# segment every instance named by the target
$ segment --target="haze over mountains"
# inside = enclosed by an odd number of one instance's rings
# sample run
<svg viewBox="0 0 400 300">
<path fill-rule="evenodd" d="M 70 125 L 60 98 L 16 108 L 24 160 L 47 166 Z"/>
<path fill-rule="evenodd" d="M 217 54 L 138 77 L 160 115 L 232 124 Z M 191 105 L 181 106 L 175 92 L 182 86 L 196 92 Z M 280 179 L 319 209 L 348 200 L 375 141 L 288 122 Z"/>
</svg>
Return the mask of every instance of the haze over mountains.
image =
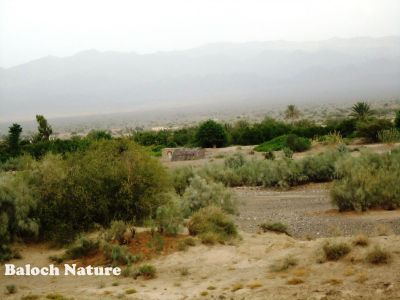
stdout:
<svg viewBox="0 0 400 300">
<path fill-rule="evenodd" d="M 218 43 L 188 50 L 143 54 L 115 52 L 84 51 L 72 56 L 61 58 L 50 56 L 8 69 L 0 68 L 0 121 L 10 120 L 31 119 L 39 112 L 49 117 L 118 112 L 197 105 L 211 107 L 217 103 L 230 103 L 245 106 L 282 103 L 321 102 L 389 99 L 400 98 L 400 37 L 377 38 L 332 39 L 316 42 L 284 42 Z"/>
</svg>

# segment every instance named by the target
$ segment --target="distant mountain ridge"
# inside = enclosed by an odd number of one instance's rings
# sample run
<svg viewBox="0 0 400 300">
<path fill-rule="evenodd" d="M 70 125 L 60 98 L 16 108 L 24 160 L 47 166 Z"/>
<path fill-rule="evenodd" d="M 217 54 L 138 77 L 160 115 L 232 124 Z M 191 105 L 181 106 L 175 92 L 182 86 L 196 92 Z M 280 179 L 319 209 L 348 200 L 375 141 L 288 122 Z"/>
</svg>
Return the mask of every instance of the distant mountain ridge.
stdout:
<svg viewBox="0 0 400 300">
<path fill-rule="evenodd" d="M 189 105 L 199 103 L 209 106 L 216 102 L 233 102 L 248 105 L 263 103 L 298 103 L 304 101 L 315 101 L 322 102 L 361 99 L 400 98 L 400 36 L 379 38 L 332 39 L 323 41 L 305 42 L 288 42 L 282 41 L 270 42 L 224 43 L 211 44 L 192 49 L 144 54 L 89 50 L 80 52 L 75 55 L 61 58 L 49 56 L 7 69 L 0 68 L 0 120 L 27 118 L 38 113 L 54 116 L 94 113 L 123 112 L 142 107 Z"/>
</svg>

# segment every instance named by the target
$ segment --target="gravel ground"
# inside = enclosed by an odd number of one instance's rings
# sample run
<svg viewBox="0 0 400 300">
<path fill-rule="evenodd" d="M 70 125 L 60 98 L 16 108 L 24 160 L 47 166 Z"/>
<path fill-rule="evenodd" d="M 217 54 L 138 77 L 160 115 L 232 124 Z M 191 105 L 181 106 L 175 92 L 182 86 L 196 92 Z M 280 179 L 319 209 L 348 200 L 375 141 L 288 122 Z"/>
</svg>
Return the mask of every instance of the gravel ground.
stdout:
<svg viewBox="0 0 400 300">
<path fill-rule="evenodd" d="M 362 233 L 371 235 L 388 234 L 400 234 L 400 210 L 392 211 L 371 211 L 364 213 L 346 212 L 348 213 L 340 213 L 332 206 L 329 194 L 329 185 L 325 184 L 314 184 L 306 186 L 297 187 L 287 191 L 280 191 L 268 189 L 244 187 L 246 188 L 234 188 L 241 203 L 240 208 L 240 214 L 236 219 L 240 229 L 246 232 L 258 232 L 258 225 L 264 222 L 281 222 L 287 225 L 292 236 L 305 239 L 319 237 L 326 237 L 338 235 L 351 235 Z"/>
</svg>

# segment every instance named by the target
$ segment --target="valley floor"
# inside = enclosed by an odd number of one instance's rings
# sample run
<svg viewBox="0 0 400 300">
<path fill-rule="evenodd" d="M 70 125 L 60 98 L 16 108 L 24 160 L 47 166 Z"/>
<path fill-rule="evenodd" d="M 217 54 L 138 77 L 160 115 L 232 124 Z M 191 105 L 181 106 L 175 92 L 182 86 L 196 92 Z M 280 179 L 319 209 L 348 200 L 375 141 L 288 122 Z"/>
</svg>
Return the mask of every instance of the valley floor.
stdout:
<svg viewBox="0 0 400 300">
<path fill-rule="evenodd" d="M 55 277 L 34 276 L 26 277 L 4 277 L 4 266 L 0 266 L 0 299 L 88 299 L 141 299 L 145 300 L 172 299 L 360 299 L 400 299 L 400 237 L 399 233 L 400 211 L 374 211 L 362 214 L 349 213 L 339 215 L 329 203 L 329 194 L 326 184 L 316 184 L 296 188 L 286 191 L 280 191 L 252 188 L 235 188 L 241 202 L 241 212 L 236 221 L 240 228 L 242 239 L 232 244 L 208 246 L 199 244 L 186 250 L 160 256 L 148 261 L 157 268 L 157 278 L 149 280 L 118 277 L 63 276 Z M 368 247 L 352 246 L 351 252 L 339 261 L 331 262 L 321 262 L 323 244 L 329 241 L 344 241 L 351 245 L 354 237 L 342 235 L 353 235 L 361 232 L 370 235 Z M 51 263 L 47 257 L 61 254 L 62 250 L 50 249 L 44 245 L 21 246 L 22 259 L 11 261 L 17 265 L 33 264 L 37 266 L 47 266 Z M 273 233 L 259 233 L 256 225 L 267 221 L 279 221 L 287 224 L 294 237 Z M 392 256 L 390 264 L 372 265 L 365 260 L 367 252 L 377 245 L 390 252 Z M 289 257 L 297 261 L 297 265 L 281 271 L 272 271 L 271 266 Z M 12 284 L 17 287 L 17 293 L 9 295 L 5 294 L 6 286 Z M 62 295 L 66 298 L 45 298 L 52 293 Z"/>
</svg>

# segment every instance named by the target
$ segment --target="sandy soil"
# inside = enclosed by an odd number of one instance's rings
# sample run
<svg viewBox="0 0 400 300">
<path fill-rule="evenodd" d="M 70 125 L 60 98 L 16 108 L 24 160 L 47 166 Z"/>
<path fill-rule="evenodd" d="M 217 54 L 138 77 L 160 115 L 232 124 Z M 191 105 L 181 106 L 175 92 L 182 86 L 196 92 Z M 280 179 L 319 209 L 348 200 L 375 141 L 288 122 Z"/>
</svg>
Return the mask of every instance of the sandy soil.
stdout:
<svg viewBox="0 0 400 300">
<path fill-rule="evenodd" d="M 351 253 L 338 262 L 330 262 L 318 263 L 322 245 L 327 240 L 299 241 L 287 236 L 272 233 L 258 234 L 242 233 L 242 240 L 235 245 L 195 246 L 184 252 L 178 252 L 150 261 L 157 269 L 157 278 L 150 280 L 117 277 L 25 277 L 21 278 L 0 276 L 0 288 L 4 291 L 6 285 L 15 284 L 18 290 L 16 294 L 10 295 L 1 294 L 0 299 L 19 299 L 27 295 L 36 295 L 44 298 L 48 293 L 57 293 L 76 299 L 202 299 L 400 299 L 400 263 L 400 236 L 371 237 L 368 248 L 354 247 Z M 35 262 L 38 266 L 48 264 L 47 256 L 57 253 L 38 246 L 26 248 L 22 252 L 24 259 L 13 262 L 19 265 Z M 371 265 L 364 261 L 365 253 L 375 245 L 379 244 L 393 254 L 393 260 L 389 265 L 377 266 Z M 271 271 L 269 266 L 289 256 L 298 260 L 298 265 L 280 272 Z M 134 289 L 138 292 L 132 294 L 126 294 L 127 289 Z M 349 238 L 335 238 L 350 241 Z M 119 286 L 112 286 L 116 281 Z"/>
</svg>

